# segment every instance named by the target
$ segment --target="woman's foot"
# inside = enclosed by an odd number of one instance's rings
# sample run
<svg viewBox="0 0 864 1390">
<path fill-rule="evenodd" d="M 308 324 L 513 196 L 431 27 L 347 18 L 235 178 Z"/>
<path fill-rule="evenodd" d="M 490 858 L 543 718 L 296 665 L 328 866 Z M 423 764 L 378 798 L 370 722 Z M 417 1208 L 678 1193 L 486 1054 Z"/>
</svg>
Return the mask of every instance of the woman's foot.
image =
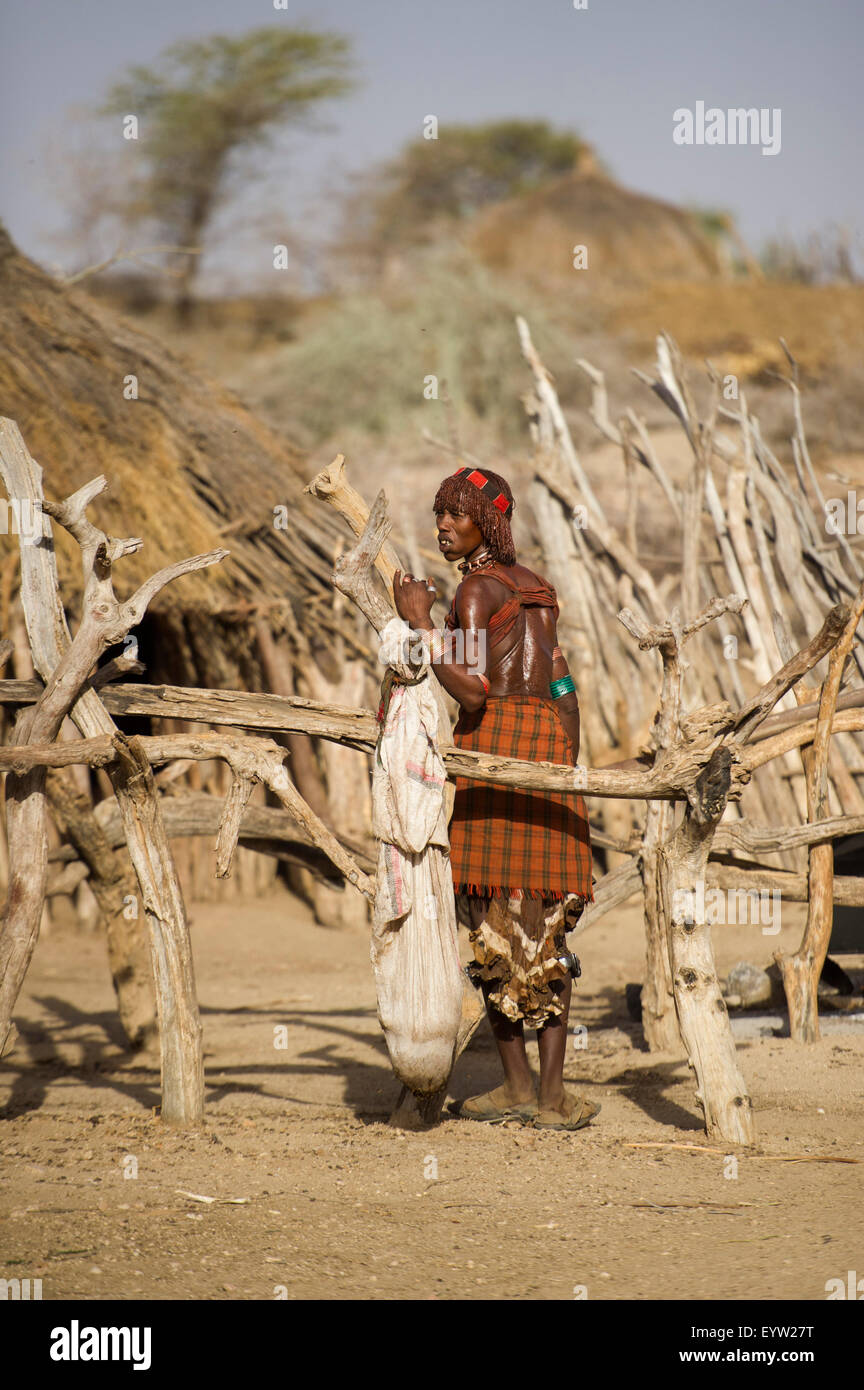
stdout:
<svg viewBox="0 0 864 1390">
<path fill-rule="evenodd" d="M 583 1097 L 564 1090 L 558 1105 L 541 1105 L 534 1119 L 534 1128 L 557 1130 L 578 1130 L 588 1125 L 601 1109 L 600 1105 L 592 1102 Z"/>
<path fill-rule="evenodd" d="M 517 1094 L 505 1083 L 490 1092 L 455 1103 L 449 1108 L 460 1117 L 488 1123 L 501 1123 L 509 1119 L 518 1119 L 529 1122 L 538 1114 L 538 1106 L 534 1094 Z"/>
</svg>

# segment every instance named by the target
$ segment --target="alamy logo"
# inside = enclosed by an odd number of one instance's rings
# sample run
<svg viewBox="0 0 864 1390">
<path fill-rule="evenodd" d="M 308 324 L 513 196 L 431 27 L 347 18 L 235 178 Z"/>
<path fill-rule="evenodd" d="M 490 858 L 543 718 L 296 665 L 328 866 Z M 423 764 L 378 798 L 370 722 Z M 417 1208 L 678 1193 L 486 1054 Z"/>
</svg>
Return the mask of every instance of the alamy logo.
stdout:
<svg viewBox="0 0 864 1390">
<path fill-rule="evenodd" d="M 0 534 L 17 534 L 30 543 L 41 537 L 43 530 L 41 501 L 37 499 L 12 497 L 8 499 L 0 497 Z"/>
<path fill-rule="evenodd" d="M 762 145 L 762 155 L 774 156 L 781 151 L 781 108 L 731 108 L 725 111 L 714 107 L 706 108 L 704 101 L 697 101 L 695 109 L 679 108 L 673 112 L 673 141 L 680 145 Z"/>
<path fill-rule="evenodd" d="M 486 629 L 457 629 L 443 633 L 439 631 L 432 634 L 432 643 L 440 644 L 430 648 L 430 634 L 424 630 L 406 630 L 396 634 L 396 646 L 392 632 L 383 637 L 379 645 L 378 658 L 381 664 L 388 665 L 396 661 L 418 667 L 429 660 L 430 656 L 444 664 L 458 664 L 485 671 L 487 658 Z"/>
<path fill-rule="evenodd" d="M 775 935 L 781 930 L 781 892 L 776 889 L 721 889 L 715 886 L 707 890 L 704 881 L 698 881 L 695 889 L 678 889 L 673 893 L 672 912 L 673 920 L 687 924 L 706 922 L 710 925 L 731 925 L 762 924 L 762 935 Z"/>
<path fill-rule="evenodd" d="M 846 499 L 834 498 L 825 501 L 825 510 L 826 514 L 825 529 L 828 534 L 838 535 L 842 534 L 851 535 L 864 535 L 864 496 L 859 500 L 856 492 L 849 490 Z"/>
<path fill-rule="evenodd" d="M 27 1279 L 21 1280 L 17 1278 L 9 1279 L 2 1278 L 0 1282 L 0 1300 L 23 1301 L 42 1300 L 42 1279 Z"/>
<path fill-rule="evenodd" d="M 79 1321 L 73 1319 L 69 1327 L 55 1327 L 51 1333 L 50 1358 L 57 1361 L 132 1361 L 134 1370 L 148 1370 L 151 1364 L 151 1328 L 108 1327 L 80 1326 Z"/>
<path fill-rule="evenodd" d="M 849 1270 L 845 1281 L 841 1278 L 828 1279 L 824 1285 L 828 1301 L 841 1300 L 864 1301 L 864 1278 L 858 1279 L 856 1271 Z"/>
</svg>

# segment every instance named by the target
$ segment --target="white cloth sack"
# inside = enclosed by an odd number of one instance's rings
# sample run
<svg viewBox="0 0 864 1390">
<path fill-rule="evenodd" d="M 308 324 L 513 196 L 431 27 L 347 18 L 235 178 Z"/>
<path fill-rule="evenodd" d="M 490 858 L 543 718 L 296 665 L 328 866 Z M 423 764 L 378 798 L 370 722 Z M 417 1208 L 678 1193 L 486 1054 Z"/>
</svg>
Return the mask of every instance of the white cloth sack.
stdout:
<svg viewBox="0 0 864 1390">
<path fill-rule="evenodd" d="M 446 770 L 437 749 L 438 709 L 428 664 L 413 672 L 407 660 L 409 645 L 418 640 L 405 620 L 394 616 L 380 634 L 380 660 L 406 679 L 427 670 L 427 678 L 414 686 L 394 685 L 379 747 L 380 758 L 375 754 L 372 789 L 373 832 L 380 843 L 371 947 L 379 1016 L 395 1075 L 417 1095 L 431 1094 L 445 1084 L 450 1074 L 462 1009 L 463 979 L 457 946 L 457 932 L 445 804 Z"/>
</svg>

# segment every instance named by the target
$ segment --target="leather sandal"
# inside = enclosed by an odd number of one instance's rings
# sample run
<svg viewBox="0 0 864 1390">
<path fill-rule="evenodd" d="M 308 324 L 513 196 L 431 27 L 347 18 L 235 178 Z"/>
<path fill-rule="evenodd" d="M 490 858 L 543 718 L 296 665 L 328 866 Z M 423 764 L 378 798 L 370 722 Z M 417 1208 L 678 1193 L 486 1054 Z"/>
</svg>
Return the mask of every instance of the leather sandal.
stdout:
<svg viewBox="0 0 864 1390">
<path fill-rule="evenodd" d="M 537 1112 L 533 1122 L 533 1127 L 541 1129 L 575 1131 L 587 1126 L 600 1112 L 602 1107 L 581 1096 L 566 1092 L 567 1110 L 566 1115 L 557 1110 L 547 1109 Z"/>
<path fill-rule="evenodd" d="M 494 1124 L 516 1119 L 529 1124 L 537 1115 L 538 1111 L 536 1100 L 512 1104 L 507 1102 L 501 1093 L 504 1089 L 500 1087 L 487 1093 L 455 1103 L 448 1108 L 459 1117 Z"/>
</svg>

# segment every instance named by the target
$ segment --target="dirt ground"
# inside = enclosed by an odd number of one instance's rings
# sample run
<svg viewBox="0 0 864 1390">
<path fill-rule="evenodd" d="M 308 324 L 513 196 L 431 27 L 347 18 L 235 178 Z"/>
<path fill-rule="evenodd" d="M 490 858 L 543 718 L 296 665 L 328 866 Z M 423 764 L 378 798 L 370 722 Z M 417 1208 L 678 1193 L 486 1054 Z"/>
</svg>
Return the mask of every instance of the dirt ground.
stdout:
<svg viewBox="0 0 864 1390">
<path fill-rule="evenodd" d="M 398 1093 L 377 1023 L 367 940 L 361 933 L 323 929 L 299 901 L 281 893 L 246 905 L 192 905 L 193 929 L 207 1068 L 206 1129 L 190 1136 L 170 1131 L 157 1117 L 159 1073 L 123 1057 L 102 938 L 74 927 L 55 928 L 39 945 L 18 1007 L 19 1045 L 0 1067 L 2 1190 L 0 1197 L 0 1278 L 42 1278 L 44 1299 L 628 1299 L 825 1299 L 825 1281 L 864 1269 L 863 1033 L 831 1033 L 811 1049 L 765 1036 L 739 1043 L 740 1061 L 755 1104 L 758 1148 L 735 1159 L 707 1146 L 685 1061 L 646 1053 L 624 1005 L 624 984 L 641 978 L 641 924 L 630 906 L 574 939 L 584 969 L 570 1022 L 584 1026 L 568 1050 L 567 1076 L 603 1105 L 599 1120 L 579 1134 L 540 1133 L 514 1125 L 491 1127 L 449 1117 L 435 1130 L 412 1134 L 387 1126 Z M 780 936 L 763 936 L 759 925 L 714 928 L 720 969 L 743 957 L 767 964 L 774 949 L 796 942 L 801 920 L 789 909 Z M 454 1072 L 454 1097 L 485 1091 L 499 1079 L 491 1036 L 485 1024 Z M 802 1157 L 857 1158 L 859 1164 L 803 1161 Z"/>
</svg>

